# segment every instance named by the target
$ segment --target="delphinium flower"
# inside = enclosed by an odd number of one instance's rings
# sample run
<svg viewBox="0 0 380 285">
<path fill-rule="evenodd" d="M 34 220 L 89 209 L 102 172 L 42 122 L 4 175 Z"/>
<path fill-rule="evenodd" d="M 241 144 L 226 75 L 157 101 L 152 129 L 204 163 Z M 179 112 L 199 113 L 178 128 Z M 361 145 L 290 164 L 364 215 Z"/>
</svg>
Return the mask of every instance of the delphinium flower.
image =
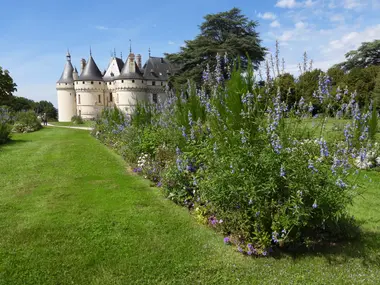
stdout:
<svg viewBox="0 0 380 285">
<path fill-rule="evenodd" d="M 341 90 L 339 86 L 338 85 L 336 92 L 336 96 L 335 97 L 338 102 L 342 97 Z"/>
<path fill-rule="evenodd" d="M 312 206 L 313 209 L 316 209 L 318 206 L 316 202 L 314 202 Z"/>
<path fill-rule="evenodd" d="M 188 113 L 188 117 L 189 125 L 192 126 L 193 126 L 194 123 L 193 120 L 191 111 L 189 109 Z"/>
<path fill-rule="evenodd" d="M 245 136 L 244 130 L 242 129 L 240 130 L 241 140 L 242 144 L 245 144 L 247 142 L 247 138 Z"/>
<path fill-rule="evenodd" d="M 186 139 L 187 138 L 186 129 L 183 125 L 182 128 L 181 126 L 182 136 Z"/>
<path fill-rule="evenodd" d="M 182 164 L 183 162 L 179 156 L 178 156 L 176 160 L 177 169 L 181 172 L 182 170 Z"/>
<path fill-rule="evenodd" d="M 340 178 L 338 178 L 336 182 L 336 185 L 341 188 L 346 188 L 347 186 L 347 184 Z"/>
<path fill-rule="evenodd" d="M 270 141 L 272 146 L 275 153 L 279 154 L 281 149 L 282 149 L 282 147 L 279 136 L 277 134 L 273 133 L 271 136 Z"/>
<path fill-rule="evenodd" d="M 230 238 L 229 237 L 225 237 L 224 239 L 224 243 L 227 244 L 231 243 L 230 242 Z"/>
<path fill-rule="evenodd" d="M 275 231 L 276 232 L 272 232 L 272 240 L 274 243 L 278 243 L 278 239 L 277 239 L 279 234 Z"/>
<path fill-rule="evenodd" d="M 327 143 L 325 140 L 321 139 L 320 141 L 319 139 L 320 151 L 321 158 L 326 157 L 330 156 L 329 155 L 329 153 Z"/>
<path fill-rule="evenodd" d="M 280 177 L 285 177 L 285 173 L 286 175 L 285 170 L 285 169 L 283 165 L 281 165 L 280 172 Z"/>
<path fill-rule="evenodd" d="M 235 169 L 234 171 L 233 166 L 234 165 L 230 164 L 231 173 L 234 174 L 235 173 Z"/>
<path fill-rule="evenodd" d="M 241 254 L 243 251 L 243 250 L 239 245 L 237 249 Z"/>
<path fill-rule="evenodd" d="M 202 76 L 203 82 L 207 84 L 208 82 L 209 84 L 210 78 L 210 70 L 209 65 L 208 63 L 205 71 L 204 69 Z"/>
<path fill-rule="evenodd" d="M 318 172 L 318 168 L 317 170 L 314 166 L 314 164 L 312 160 L 309 160 L 308 163 L 308 168 L 311 169 L 313 174 Z"/>
<path fill-rule="evenodd" d="M 215 79 L 218 85 L 223 79 L 223 76 L 221 66 L 221 58 L 219 54 L 220 53 L 217 53 L 216 58 L 215 76 Z"/>
</svg>

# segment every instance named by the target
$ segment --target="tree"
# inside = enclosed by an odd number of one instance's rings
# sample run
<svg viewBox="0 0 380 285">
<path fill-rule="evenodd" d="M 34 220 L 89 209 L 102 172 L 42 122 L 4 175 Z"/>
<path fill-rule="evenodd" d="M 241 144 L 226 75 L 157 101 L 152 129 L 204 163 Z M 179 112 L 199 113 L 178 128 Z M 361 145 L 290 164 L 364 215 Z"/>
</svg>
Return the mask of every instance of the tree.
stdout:
<svg viewBox="0 0 380 285">
<path fill-rule="evenodd" d="M 276 86 L 280 88 L 281 98 L 282 101 L 287 102 L 288 106 L 293 106 L 296 101 L 297 101 L 296 94 L 296 85 L 294 76 L 289 73 L 286 73 L 281 75 L 276 78 Z"/>
<path fill-rule="evenodd" d="M 17 86 L 13 81 L 12 77 L 10 75 L 8 70 L 3 70 L 0 65 L 0 106 L 2 105 L 6 105 L 6 103 L 11 99 L 10 97 L 14 94 L 12 93 L 18 90 L 16 88 Z"/>
<path fill-rule="evenodd" d="M 375 86 L 373 91 L 372 92 L 372 98 L 376 107 L 379 108 L 380 108 L 380 72 L 379 72 L 376 78 L 375 82 Z"/>
<path fill-rule="evenodd" d="M 372 65 L 380 65 L 380 40 L 375 40 L 372 42 L 363 42 L 361 46 L 357 50 L 353 50 L 345 54 L 346 62 L 341 63 L 337 65 L 342 68 L 346 71 L 348 71 L 354 68 L 365 68 Z"/>
<path fill-rule="evenodd" d="M 319 69 L 314 69 L 316 70 L 308 71 L 304 72 L 303 74 L 299 76 L 298 81 L 296 85 L 297 101 L 302 97 L 304 98 L 306 102 L 311 102 L 315 105 L 318 105 L 318 100 L 313 97 L 313 93 L 317 91 L 318 89 L 319 77 L 321 73 L 324 73 Z"/>
<path fill-rule="evenodd" d="M 229 11 L 204 16 L 205 21 L 200 25 L 200 34 L 193 40 L 185 41 L 185 46 L 181 48 L 180 52 L 171 54 L 166 54 L 167 59 L 173 64 L 178 67 L 177 71 L 171 78 L 171 82 L 182 84 L 190 79 L 199 84 L 201 81 L 203 71 L 207 69 L 207 64 L 211 70 L 215 69 L 216 63 L 216 55 L 219 54 L 222 58 L 226 55 L 229 62 L 238 59 L 244 71 L 248 63 L 248 57 L 256 65 L 265 58 L 266 49 L 261 46 L 261 41 L 258 34 L 255 30 L 257 26 L 257 22 L 250 20 L 245 16 L 241 14 L 241 9 L 234 8 Z"/>
<path fill-rule="evenodd" d="M 46 113 L 48 118 L 51 119 L 57 119 L 57 110 L 51 102 L 45 101 L 44 100 L 37 103 L 35 104 L 37 105 L 35 110 L 36 110 L 37 113 L 40 114 Z"/>
</svg>

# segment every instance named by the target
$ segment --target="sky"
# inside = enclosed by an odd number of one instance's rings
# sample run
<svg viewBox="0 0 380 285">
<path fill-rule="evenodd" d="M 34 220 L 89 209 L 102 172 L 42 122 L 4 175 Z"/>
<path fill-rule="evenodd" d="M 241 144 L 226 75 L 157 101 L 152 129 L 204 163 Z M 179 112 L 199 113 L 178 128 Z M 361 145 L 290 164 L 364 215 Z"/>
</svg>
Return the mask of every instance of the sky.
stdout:
<svg viewBox="0 0 380 285">
<path fill-rule="evenodd" d="M 133 53 L 142 53 L 142 61 L 146 62 L 149 47 L 153 56 L 161 56 L 165 53 L 178 52 L 185 41 L 193 39 L 199 32 L 199 27 L 205 15 L 226 11 L 238 6 L 249 19 L 258 22 L 257 30 L 263 45 L 272 53 L 277 39 L 280 44 L 280 57 L 285 58 L 285 70 L 297 75 L 297 64 L 302 61 L 303 52 L 307 52 L 315 67 L 325 70 L 337 63 L 343 61 L 345 53 L 359 47 L 361 43 L 380 38 L 380 0 L 233 0 L 194 0 L 190 1 L 174 0 L 153 1 L 149 0 L 140 1 L 112 0 L 105 1 L 69 0 L 64 1 L 56 0 L 20 0 L 16 1 L 0 0 L 0 66 L 9 71 L 18 87 L 17 95 L 38 101 L 43 100 L 51 101 L 57 107 L 55 83 L 60 77 L 66 61 L 65 56 L 69 48 L 73 64 L 80 70 L 80 58 L 88 59 L 91 47 L 93 56 L 101 71 L 107 67 L 114 48 L 119 57 L 122 51 L 124 60 L 129 52 L 129 40 L 131 40 Z"/>
</svg>

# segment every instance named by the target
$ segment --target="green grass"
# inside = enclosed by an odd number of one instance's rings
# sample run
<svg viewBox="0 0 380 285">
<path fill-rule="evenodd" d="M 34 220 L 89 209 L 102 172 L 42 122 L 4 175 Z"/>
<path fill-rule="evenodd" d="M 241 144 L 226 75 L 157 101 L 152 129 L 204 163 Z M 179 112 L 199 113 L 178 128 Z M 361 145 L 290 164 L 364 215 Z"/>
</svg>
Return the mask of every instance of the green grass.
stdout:
<svg viewBox="0 0 380 285">
<path fill-rule="evenodd" d="M 125 172 L 127 167 L 120 157 L 91 137 L 87 131 L 58 128 L 45 128 L 40 131 L 28 134 L 15 134 L 12 142 L 0 148 L 0 284 L 205 284 L 378 284 L 380 273 L 380 174 L 375 172 L 367 173 L 374 183 L 365 182 L 369 189 L 357 199 L 351 210 L 361 223 L 364 231 L 362 239 L 352 244 L 346 243 L 327 250 L 284 255 L 277 258 L 249 258 L 240 254 L 231 246 L 224 246 L 222 237 L 208 228 L 198 224 L 188 211 L 163 198 L 158 189 L 149 187 L 149 182 Z"/>
<path fill-rule="evenodd" d="M 76 124 L 72 122 L 50 122 L 48 123 L 54 125 L 59 126 L 68 126 L 85 127 L 94 127 L 95 125 L 95 121 L 82 121 L 85 123 L 81 124 Z"/>
</svg>

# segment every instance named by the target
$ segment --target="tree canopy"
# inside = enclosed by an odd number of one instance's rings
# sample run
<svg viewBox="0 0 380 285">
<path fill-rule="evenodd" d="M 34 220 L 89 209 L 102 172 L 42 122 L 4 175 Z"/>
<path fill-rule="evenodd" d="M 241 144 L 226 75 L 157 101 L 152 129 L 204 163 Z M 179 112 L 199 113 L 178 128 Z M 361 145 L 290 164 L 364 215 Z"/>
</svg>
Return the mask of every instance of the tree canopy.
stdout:
<svg viewBox="0 0 380 285">
<path fill-rule="evenodd" d="M 261 46 L 261 41 L 257 32 L 256 33 L 257 22 L 248 19 L 246 16 L 242 15 L 241 10 L 237 8 L 234 8 L 229 11 L 213 14 L 209 14 L 204 17 L 205 21 L 200 26 L 200 34 L 193 40 L 185 41 L 185 46 L 181 47 L 180 52 L 171 54 L 166 54 L 167 59 L 176 66 L 178 67 L 177 72 L 171 77 L 171 82 L 182 84 L 191 79 L 197 83 L 200 83 L 202 76 L 202 72 L 207 69 L 207 65 L 213 70 L 216 65 L 216 55 L 218 54 L 224 59 L 225 56 L 228 61 L 239 59 L 241 67 L 244 69 L 248 62 L 248 56 L 255 65 L 263 60 L 266 52 L 265 48 Z"/>
<path fill-rule="evenodd" d="M 337 65 L 342 68 L 346 71 L 352 70 L 354 68 L 365 68 L 372 65 L 380 65 L 380 40 L 375 40 L 372 42 L 363 42 L 361 46 L 357 50 L 353 50 L 345 54 L 346 62 L 341 63 Z"/>
<path fill-rule="evenodd" d="M 18 86 L 13 82 L 13 80 L 8 71 L 9 70 L 3 70 L 1 66 L 0 67 L 0 105 L 2 105 L 2 102 L 8 101 L 10 96 L 14 95 L 13 94 L 13 92 L 17 91 L 16 87 Z"/>
</svg>

